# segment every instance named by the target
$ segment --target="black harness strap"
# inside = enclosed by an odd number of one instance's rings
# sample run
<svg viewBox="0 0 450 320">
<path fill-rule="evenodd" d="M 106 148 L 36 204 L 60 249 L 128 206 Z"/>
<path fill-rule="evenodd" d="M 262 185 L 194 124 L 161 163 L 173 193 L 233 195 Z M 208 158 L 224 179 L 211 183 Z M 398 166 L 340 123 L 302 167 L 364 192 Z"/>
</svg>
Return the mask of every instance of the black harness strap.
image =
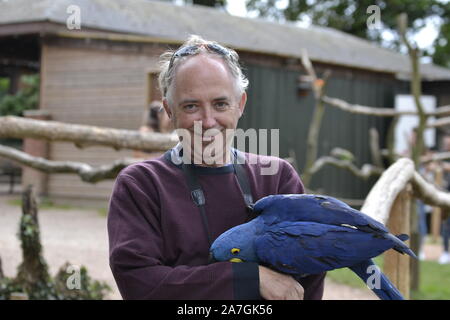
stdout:
<svg viewBox="0 0 450 320">
<path fill-rule="evenodd" d="M 233 162 L 234 170 L 235 174 L 237 177 L 239 185 L 243 194 L 245 203 L 246 203 L 247 209 L 252 209 L 253 203 L 253 199 L 250 186 L 249 181 L 247 174 L 243 165 L 245 163 L 245 159 L 243 155 L 243 154 L 236 152 L 235 154 L 235 158 Z"/>
<path fill-rule="evenodd" d="M 209 245 L 212 244 L 206 213 L 205 206 L 206 199 L 203 191 L 199 183 L 196 175 L 192 166 L 182 163 L 182 169 L 185 175 L 188 186 L 191 192 L 191 197 L 193 201 L 199 209 L 203 224 L 204 229 L 207 236 Z M 247 208 L 248 216 L 246 221 L 252 220 L 253 209 L 252 211 L 253 200 L 249 180 L 244 168 L 243 164 L 245 161 L 242 154 L 238 152 L 234 152 L 235 156 L 233 162 L 234 171 L 243 195 Z"/>
<path fill-rule="evenodd" d="M 208 224 L 205 207 L 205 198 L 204 193 L 193 170 L 192 166 L 182 163 L 182 169 L 185 175 L 189 188 L 191 192 L 191 197 L 193 201 L 199 209 L 202 220 L 203 225 L 207 238 L 209 245 L 212 245 L 211 237 L 209 229 Z"/>
</svg>

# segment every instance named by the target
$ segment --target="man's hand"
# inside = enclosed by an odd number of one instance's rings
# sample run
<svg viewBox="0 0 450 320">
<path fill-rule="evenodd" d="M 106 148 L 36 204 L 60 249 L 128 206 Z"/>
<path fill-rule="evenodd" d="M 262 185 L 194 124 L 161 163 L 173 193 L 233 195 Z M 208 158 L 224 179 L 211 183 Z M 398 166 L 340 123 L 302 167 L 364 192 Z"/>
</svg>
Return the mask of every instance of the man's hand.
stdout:
<svg viewBox="0 0 450 320">
<path fill-rule="evenodd" d="M 270 300 L 303 300 L 304 294 L 304 290 L 302 286 L 291 276 L 279 273 L 272 270 L 263 266 L 259 266 L 260 292 L 263 299 Z"/>
</svg>

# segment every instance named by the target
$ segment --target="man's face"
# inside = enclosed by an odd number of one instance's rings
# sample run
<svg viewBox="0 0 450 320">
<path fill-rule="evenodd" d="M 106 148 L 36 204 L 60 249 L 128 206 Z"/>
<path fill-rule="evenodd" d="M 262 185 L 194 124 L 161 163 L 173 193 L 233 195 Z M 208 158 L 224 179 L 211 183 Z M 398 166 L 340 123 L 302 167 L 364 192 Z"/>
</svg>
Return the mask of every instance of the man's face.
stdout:
<svg viewBox="0 0 450 320">
<path fill-rule="evenodd" d="M 235 84 L 235 80 L 221 58 L 213 55 L 201 54 L 190 57 L 178 66 L 171 90 L 170 100 L 163 99 L 164 106 L 176 129 L 188 129 L 192 140 L 196 137 L 201 143 L 202 152 L 210 144 L 219 141 L 218 134 L 224 143 L 223 148 L 229 147 L 225 134 L 227 129 L 235 129 L 245 107 L 246 99 L 246 93 L 239 94 Z M 194 123 L 198 129 L 194 132 Z"/>
</svg>

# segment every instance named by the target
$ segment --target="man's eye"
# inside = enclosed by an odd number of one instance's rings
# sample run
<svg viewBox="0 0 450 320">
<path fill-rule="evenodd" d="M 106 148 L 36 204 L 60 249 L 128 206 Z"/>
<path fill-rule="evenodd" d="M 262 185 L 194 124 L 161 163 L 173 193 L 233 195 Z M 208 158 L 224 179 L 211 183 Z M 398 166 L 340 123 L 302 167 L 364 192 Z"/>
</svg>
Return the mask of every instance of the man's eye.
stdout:
<svg viewBox="0 0 450 320">
<path fill-rule="evenodd" d="M 183 110 L 189 112 L 191 112 L 196 111 L 197 107 L 197 105 L 191 104 L 189 105 L 187 105 L 183 106 Z"/>
<path fill-rule="evenodd" d="M 229 107 L 229 104 L 227 102 L 223 101 L 224 102 L 217 102 L 215 105 L 216 108 L 220 110 L 221 109 L 225 109 Z"/>
</svg>

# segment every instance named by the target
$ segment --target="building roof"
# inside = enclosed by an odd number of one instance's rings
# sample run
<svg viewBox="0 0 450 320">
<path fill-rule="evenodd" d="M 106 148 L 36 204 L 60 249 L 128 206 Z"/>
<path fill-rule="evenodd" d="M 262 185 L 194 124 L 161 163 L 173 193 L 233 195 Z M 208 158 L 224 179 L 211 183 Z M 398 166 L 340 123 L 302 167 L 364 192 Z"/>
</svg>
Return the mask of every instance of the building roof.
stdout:
<svg viewBox="0 0 450 320">
<path fill-rule="evenodd" d="M 207 39 L 215 40 L 236 49 L 289 57 L 300 57 L 301 51 L 305 48 L 312 61 L 351 67 L 375 71 L 393 73 L 402 78 L 409 76 L 410 62 L 407 56 L 380 47 L 365 40 L 331 28 L 315 27 L 302 28 L 290 23 L 281 24 L 260 19 L 246 18 L 233 16 L 222 10 L 200 6 L 180 6 L 165 2 L 140 0 L 0 0 L 0 25 L 31 22 L 53 22 L 65 25 L 68 17 L 67 8 L 71 5 L 78 5 L 81 10 L 81 27 L 146 36 L 159 39 L 165 39 L 174 42 L 182 42 L 191 34 L 198 34 Z M 450 80 L 450 69 L 430 64 L 420 66 L 424 80 Z"/>
</svg>

